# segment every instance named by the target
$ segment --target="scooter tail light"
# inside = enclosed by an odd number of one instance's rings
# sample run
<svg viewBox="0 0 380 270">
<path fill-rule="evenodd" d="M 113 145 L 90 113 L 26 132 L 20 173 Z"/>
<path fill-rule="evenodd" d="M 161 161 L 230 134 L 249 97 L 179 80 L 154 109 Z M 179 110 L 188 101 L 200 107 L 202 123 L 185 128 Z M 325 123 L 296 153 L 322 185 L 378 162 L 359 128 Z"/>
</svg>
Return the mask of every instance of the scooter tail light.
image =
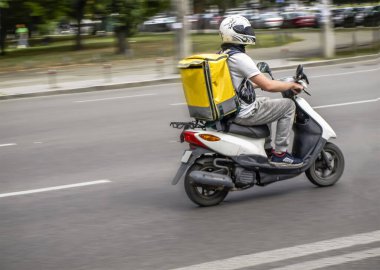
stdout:
<svg viewBox="0 0 380 270">
<path fill-rule="evenodd" d="M 197 134 L 197 132 L 189 131 L 184 131 L 183 136 L 184 136 L 184 140 L 192 145 L 196 145 L 205 148 L 207 148 L 203 143 L 196 138 L 195 134 Z"/>
<path fill-rule="evenodd" d="M 198 136 L 205 140 L 211 142 L 220 141 L 220 138 L 214 135 L 208 134 L 201 134 Z"/>
</svg>

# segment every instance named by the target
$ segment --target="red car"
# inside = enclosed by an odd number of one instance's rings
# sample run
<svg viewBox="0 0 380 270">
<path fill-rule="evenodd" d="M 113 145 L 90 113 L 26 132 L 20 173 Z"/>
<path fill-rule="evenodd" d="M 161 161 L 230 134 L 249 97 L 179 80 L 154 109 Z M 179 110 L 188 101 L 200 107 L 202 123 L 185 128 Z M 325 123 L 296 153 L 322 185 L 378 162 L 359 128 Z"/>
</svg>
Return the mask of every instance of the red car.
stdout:
<svg viewBox="0 0 380 270">
<path fill-rule="evenodd" d="M 310 27 L 316 27 L 317 25 L 317 19 L 315 15 L 311 13 L 301 12 L 286 12 L 281 14 L 282 15 L 284 19 L 282 27 L 285 28 L 291 28 Z"/>
</svg>

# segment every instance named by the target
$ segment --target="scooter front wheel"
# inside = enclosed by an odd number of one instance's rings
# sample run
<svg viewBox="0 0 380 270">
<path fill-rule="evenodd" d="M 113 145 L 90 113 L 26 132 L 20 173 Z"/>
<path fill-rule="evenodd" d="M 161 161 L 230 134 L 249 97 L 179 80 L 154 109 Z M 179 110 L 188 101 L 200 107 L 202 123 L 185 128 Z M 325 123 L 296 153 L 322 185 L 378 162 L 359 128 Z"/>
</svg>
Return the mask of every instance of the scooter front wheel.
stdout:
<svg viewBox="0 0 380 270">
<path fill-rule="evenodd" d="M 327 142 L 323 149 L 326 155 L 325 158 L 320 153 L 316 160 L 305 173 L 307 177 L 311 182 L 317 186 L 322 187 L 331 186 L 335 184 L 339 180 L 343 173 L 345 164 L 343 154 L 341 150 L 333 143 Z M 330 165 L 329 167 L 325 161 L 326 157 L 329 161 Z"/>
<path fill-rule="evenodd" d="M 185 177 L 184 184 L 185 190 L 190 200 L 199 205 L 204 207 L 217 205 L 222 202 L 229 192 L 228 188 L 215 187 L 197 184 L 192 181 L 189 175 L 192 171 L 202 171 L 218 173 L 224 174 L 219 169 L 214 167 L 211 159 L 211 161 L 196 163 L 189 169 Z"/>
</svg>

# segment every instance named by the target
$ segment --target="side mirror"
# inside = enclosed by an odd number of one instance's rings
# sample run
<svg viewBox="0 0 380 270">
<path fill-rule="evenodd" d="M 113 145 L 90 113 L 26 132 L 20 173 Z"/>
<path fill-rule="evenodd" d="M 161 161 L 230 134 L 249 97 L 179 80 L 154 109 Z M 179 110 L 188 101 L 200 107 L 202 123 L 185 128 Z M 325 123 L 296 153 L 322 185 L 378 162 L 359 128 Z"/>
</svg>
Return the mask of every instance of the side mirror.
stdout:
<svg viewBox="0 0 380 270">
<path fill-rule="evenodd" d="M 298 65 L 296 72 L 296 78 L 301 78 L 303 75 L 303 65 Z"/>
<path fill-rule="evenodd" d="M 265 62 L 261 62 L 257 63 L 257 66 L 261 73 L 268 73 L 272 79 L 274 79 L 272 75 L 271 69 L 270 69 L 269 65 Z"/>
<path fill-rule="evenodd" d="M 260 72 L 265 73 L 269 73 L 267 72 L 271 70 L 270 69 L 269 65 L 265 62 L 261 62 L 257 63 L 257 66 L 260 71 Z"/>
<path fill-rule="evenodd" d="M 296 77 L 294 78 L 298 79 L 302 79 L 305 80 L 308 85 L 309 83 L 309 81 L 306 75 L 304 74 L 303 69 L 303 65 L 298 65 L 296 72 Z"/>
</svg>

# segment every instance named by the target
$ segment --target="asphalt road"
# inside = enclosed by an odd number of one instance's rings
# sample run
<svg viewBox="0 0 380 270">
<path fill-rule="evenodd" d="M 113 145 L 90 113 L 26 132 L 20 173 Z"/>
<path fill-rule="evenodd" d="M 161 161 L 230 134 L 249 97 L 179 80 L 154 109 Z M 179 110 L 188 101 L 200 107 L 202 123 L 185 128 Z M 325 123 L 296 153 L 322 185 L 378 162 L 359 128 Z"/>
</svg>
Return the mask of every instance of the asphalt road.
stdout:
<svg viewBox="0 0 380 270">
<path fill-rule="evenodd" d="M 209 208 L 200 208 L 191 203 L 184 193 L 182 182 L 176 186 L 169 185 L 186 145 L 177 143 L 179 131 L 169 127 L 169 121 L 185 121 L 189 119 L 180 84 L 172 84 L 111 91 L 0 101 L 0 270 L 23 269 L 92 269 L 171 269 L 209 262 L 193 269 L 312 269 L 378 269 L 380 262 L 380 177 L 380 146 L 379 65 L 374 62 L 357 63 L 304 69 L 310 77 L 312 97 L 304 96 L 332 126 L 339 137 L 334 141 L 342 150 L 346 159 L 346 168 L 342 179 L 332 188 L 316 188 L 302 175 L 294 179 L 230 194 L 221 205 Z M 48 188 L 81 183 L 89 184 L 56 190 Z M 275 72 L 275 76 L 293 75 L 293 71 Z M 233 261 L 225 259 L 243 255 Z M 38 193 L 27 193 L 40 188 Z"/>
</svg>

